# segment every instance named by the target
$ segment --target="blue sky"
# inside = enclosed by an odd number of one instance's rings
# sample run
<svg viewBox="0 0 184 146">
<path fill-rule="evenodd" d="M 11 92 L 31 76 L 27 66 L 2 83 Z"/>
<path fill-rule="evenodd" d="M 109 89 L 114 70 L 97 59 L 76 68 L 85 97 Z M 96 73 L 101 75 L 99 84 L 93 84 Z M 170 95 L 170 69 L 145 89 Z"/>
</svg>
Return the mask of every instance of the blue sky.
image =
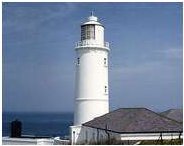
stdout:
<svg viewBox="0 0 184 146">
<path fill-rule="evenodd" d="M 105 25 L 105 40 L 110 42 L 111 51 L 109 55 L 109 65 L 110 106 L 111 110 L 124 107 L 145 107 L 157 111 L 162 111 L 171 108 L 181 108 L 183 103 L 182 98 L 182 73 L 182 33 L 182 3 L 3 3 L 3 66 L 3 95 L 2 97 L 3 111 L 31 111 L 52 112 L 57 111 L 61 112 L 68 111 L 73 111 L 74 101 L 74 90 L 75 68 L 74 62 L 75 54 L 74 50 L 75 44 L 80 38 L 80 24 L 86 20 L 92 10 L 99 19 L 101 23 Z"/>
</svg>

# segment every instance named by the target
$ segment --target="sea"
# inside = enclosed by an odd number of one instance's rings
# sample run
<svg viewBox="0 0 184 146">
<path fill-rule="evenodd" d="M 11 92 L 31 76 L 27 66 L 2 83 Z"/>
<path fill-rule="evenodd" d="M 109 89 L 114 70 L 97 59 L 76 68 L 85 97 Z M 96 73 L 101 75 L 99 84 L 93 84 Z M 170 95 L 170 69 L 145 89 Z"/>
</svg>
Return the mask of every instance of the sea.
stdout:
<svg viewBox="0 0 184 146">
<path fill-rule="evenodd" d="M 3 112 L 2 115 L 2 136 L 10 136 L 11 134 L 11 122 L 17 119 L 18 120 L 22 122 L 22 135 L 26 135 L 43 136 L 56 137 L 67 138 L 69 135 L 69 126 L 72 126 L 73 124 L 73 113 L 66 112 L 62 113 L 46 113 L 32 112 L 26 113 L 28 112 Z"/>
</svg>

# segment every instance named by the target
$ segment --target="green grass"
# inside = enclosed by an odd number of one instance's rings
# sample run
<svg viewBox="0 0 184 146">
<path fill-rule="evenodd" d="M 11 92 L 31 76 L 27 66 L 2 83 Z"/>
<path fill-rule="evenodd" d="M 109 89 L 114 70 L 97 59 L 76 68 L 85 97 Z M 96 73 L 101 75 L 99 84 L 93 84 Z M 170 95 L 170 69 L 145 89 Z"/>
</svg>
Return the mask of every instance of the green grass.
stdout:
<svg viewBox="0 0 184 146">
<path fill-rule="evenodd" d="M 148 141 L 144 140 L 146 141 L 140 141 L 142 142 L 138 145 L 182 145 L 183 143 L 183 139 L 176 139 L 172 140 L 161 140 L 163 141 L 159 140 L 155 141 L 157 140 L 146 140 Z"/>
<path fill-rule="evenodd" d="M 139 141 L 125 141 L 117 140 L 114 138 L 109 139 L 111 140 L 101 140 L 98 142 L 90 141 L 92 142 L 84 142 L 79 144 L 82 145 L 87 145 L 85 144 L 90 145 L 132 145 L 136 143 L 137 142 Z M 140 141 L 142 142 L 138 145 L 182 145 L 183 143 L 183 139 L 175 139 L 171 140 L 146 140 Z"/>
</svg>

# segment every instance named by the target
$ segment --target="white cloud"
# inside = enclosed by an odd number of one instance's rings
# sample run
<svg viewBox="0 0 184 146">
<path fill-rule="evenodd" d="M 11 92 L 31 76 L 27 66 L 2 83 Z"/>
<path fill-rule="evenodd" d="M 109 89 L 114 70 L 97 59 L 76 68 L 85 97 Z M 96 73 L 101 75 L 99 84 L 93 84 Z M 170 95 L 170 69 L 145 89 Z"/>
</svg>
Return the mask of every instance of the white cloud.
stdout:
<svg viewBox="0 0 184 146">
<path fill-rule="evenodd" d="M 140 84 L 142 84 L 141 81 L 146 82 L 155 82 L 165 81 L 167 82 L 176 80 L 177 77 L 181 75 L 182 71 L 182 65 L 180 68 L 178 65 L 174 64 L 173 65 L 171 61 L 164 62 L 164 61 L 157 60 L 159 61 L 155 61 L 141 62 L 141 63 L 129 66 L 124 66 L 122 63 L 122 66 L 113 67 L 112 70 L 110 70 L 112 81 L 119 81 L 121 80 L 131 82 L 140 82 Z"/>
<path fill-rule="evenodd" d="M 167 49 L 163 50 L 165 49 L 161 50 L 158 50 L 157 53 L 162 56 L 169 59 L 182 59 L 182 49 L 170 48 L 171 49 Z"/>
</svg>

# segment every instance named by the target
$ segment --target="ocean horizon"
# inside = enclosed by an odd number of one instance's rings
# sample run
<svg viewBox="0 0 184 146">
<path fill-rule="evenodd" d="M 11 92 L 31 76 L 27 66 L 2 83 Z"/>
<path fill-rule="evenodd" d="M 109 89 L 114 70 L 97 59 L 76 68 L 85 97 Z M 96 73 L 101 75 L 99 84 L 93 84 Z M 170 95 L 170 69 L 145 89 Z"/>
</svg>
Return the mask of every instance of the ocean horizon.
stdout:
<svg viewBox="0 0 184 146">
<path fill-rule="evenodd" d="M 69 136 L 69 126 L 72 126 L 73 124 L 73 112 L 3 112 L 2 115 L 2 136 L 10 136 L 11 132 L 11 122 L 17 119 L 18 120 L 22 122 L 22 135 L 26 135 L 43 136 L 47 136 L 54 137 L 58 136 L 61 137 L 65 137 Z"/>
</svg>

